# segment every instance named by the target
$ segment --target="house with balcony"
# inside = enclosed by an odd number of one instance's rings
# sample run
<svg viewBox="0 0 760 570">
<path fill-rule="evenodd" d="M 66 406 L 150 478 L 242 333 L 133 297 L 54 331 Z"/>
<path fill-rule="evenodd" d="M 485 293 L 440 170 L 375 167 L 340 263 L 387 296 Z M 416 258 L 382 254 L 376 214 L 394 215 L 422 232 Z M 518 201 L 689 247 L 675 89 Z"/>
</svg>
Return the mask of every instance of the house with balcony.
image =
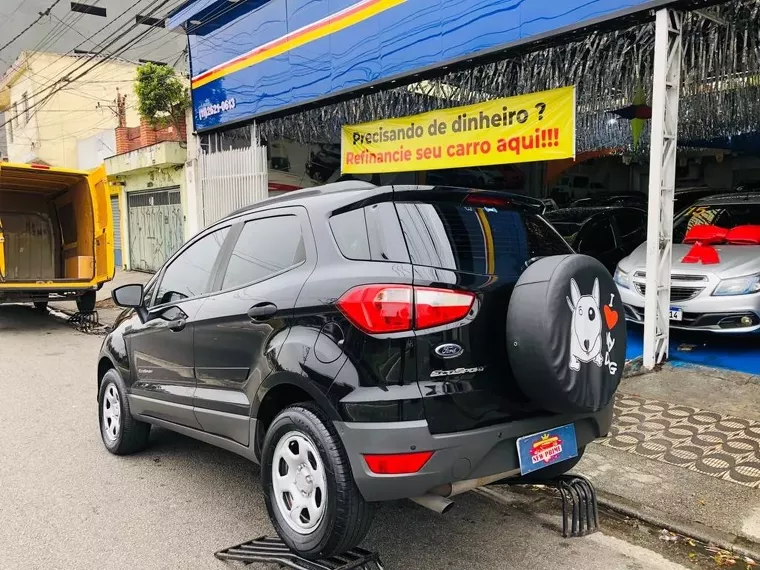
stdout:
<svg viewBox="0 0 760 570">
<path fill-rule="evenodd" d="M 124 96 L 117 101 L 118 125 L 115 130 L 115 153 L 104 161 L 112 190 L 112 209 L 119 212 L 114 219 L 117 265 L 125 269 L 154 272 L 185 242 L 187 229 L 187 208 L 185 164 L 187 155 L 187 136 L 185 124 L 156 127 L 143 120 L 137 120 L 130 128 Z"/>
</svg>

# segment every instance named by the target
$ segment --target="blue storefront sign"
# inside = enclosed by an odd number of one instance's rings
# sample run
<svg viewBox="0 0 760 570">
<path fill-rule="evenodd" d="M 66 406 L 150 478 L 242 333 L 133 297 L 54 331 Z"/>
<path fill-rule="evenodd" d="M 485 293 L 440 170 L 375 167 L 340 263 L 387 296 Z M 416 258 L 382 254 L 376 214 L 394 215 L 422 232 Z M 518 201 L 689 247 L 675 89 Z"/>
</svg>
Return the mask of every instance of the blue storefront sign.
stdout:
<svg viewBox="0 0 760 570">
<path fill-rule="evenodd" d="M 375 84 L 383 83 L 569 30 L 593 23 L 672 3 L 667 0 L 565 0 L 559 3 L 540 0 L 267 0 L 197 0 L 186 5 L 169 19 L 169 27 L 183 26 L 189 38 L 193 100 L 197 130 L 203 130 L 280 111 Z"/>
</svg>

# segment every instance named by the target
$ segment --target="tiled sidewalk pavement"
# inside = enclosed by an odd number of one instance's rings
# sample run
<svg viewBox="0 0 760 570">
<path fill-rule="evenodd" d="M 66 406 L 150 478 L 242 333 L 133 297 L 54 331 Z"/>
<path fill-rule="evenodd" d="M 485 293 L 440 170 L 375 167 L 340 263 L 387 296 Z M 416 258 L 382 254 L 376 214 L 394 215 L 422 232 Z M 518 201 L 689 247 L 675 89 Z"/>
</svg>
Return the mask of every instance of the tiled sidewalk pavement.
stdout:
<svg viewBox="0 0 760 570">
<path fill-rule="evenodd" d="M 616 402 L 615 418 L 609 437 L 590 445 L 575 470 L 589 477 L 602 495 L 613 503 L 665 524 L 672 524 L 679 528 L 694 526 L 706 529 L 712 540 L 748 545 L 756 552 L 760 552 L 760 402 L 760 377 L 722 370 L 672 363 L 653 373 L 629 376 L 623 379 Z"/>
<path fill-rule="evenodd" d="M 603 445 L 692 470 L 707 475 L 760 490 L 760 422 L 738 418 L 684 405 L 673 404 L 620 393 L 615 401 L 615 417 L 609 437 L 599 442 Z"/>
</svg>

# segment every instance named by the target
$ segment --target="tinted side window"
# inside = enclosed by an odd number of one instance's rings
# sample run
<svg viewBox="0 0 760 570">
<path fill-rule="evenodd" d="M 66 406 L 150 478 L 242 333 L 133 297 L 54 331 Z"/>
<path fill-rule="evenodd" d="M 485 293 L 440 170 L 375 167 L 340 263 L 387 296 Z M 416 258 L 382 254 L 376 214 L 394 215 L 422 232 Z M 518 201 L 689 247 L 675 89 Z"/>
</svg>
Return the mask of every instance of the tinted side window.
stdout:
<svg viewBox="0 0 760 570">
<path fill-rule="evenodd" d="M 143 297 L 143 302 L 145 307 L 149 307 L 153 306 L 153 295 L 156 288 L 157 280 L 154 279 L 145 287 Z"/>
<path fill-rule="evenodd" d="M 334 216 L 330 220 L 330 226 L 338 246 L 343 256 L 349 259 L 362 260 L 370 260 L 369 239 L 366 224 L 364 209 L 357 209 Z"/>
<path fill-rule="evenodd" d="M 261 280 L 305 261 L 305 249 L 300 220 L 295 216 L 290 215 L 253 220 L 246 223 L 233 250 L 223 283 L 223 289 L 233 288 Z"/>
<path fill-rule="evenodd" d="M 167 268 L 159 286 L 155 305 L 177 302 L 187 298 L 197 297 L 210 291 L 211 273 L 228 232 L 230 228 L 223 228 L 204 237 L 182 252 Z"/>
<path fill-rule="evenodd" d="M 646 229 L 646 220 L 644 215 L 642 214 L 632 212 L 630 213 L 618 214 L 616 217 L 618 228 L 623 239 L 630 239 L 635 238 L 641 235 L 645 235 Z"/>
<path fill-rule="evenodd" d="M 343 256 L 349 259 L 360 260 L 403 262 L 408 263 L 409 257 L 396 210 L 392 203 L 381 203 L 333 216 L 330 220 L 330 225 L 337 244 Z"/>
<path fill-rule="evenodd" d="M 530 256 L 529 259 L 541 256 L 566 255 L 573 252 L 569 245 L 564 241 L 547 221 L 534 215 L 526 215 L 522 217 L 526 228 L 528 239 L 528 252 Z"/>
<path fill-rule="evenodd" d="M 587 177 L 583 177 L 579 176 L 580 177 L 575 177 L 572 184 L 573 188 L 587 188 L 589 185 L 589 180 Z"/>
<path fill-rule="evenodd" d="M 398 203 L 397 206 L 412 262 L 419 265 L 483 274 L 494 274 L 513 277 L 519 276 L 526 261 L 535 257 L 573 252 L 560 236 L 539 216 L 518 211 L 468 207 L 446 203 Z"/>
<path fill-rule="evenodd" d="M 576 248 L 579 253 L 590 255 L 600 254 L 615 249 L 615 236 L 608 218 L 607 218 L 590 223 L 581 230 Z"/>
</svg>

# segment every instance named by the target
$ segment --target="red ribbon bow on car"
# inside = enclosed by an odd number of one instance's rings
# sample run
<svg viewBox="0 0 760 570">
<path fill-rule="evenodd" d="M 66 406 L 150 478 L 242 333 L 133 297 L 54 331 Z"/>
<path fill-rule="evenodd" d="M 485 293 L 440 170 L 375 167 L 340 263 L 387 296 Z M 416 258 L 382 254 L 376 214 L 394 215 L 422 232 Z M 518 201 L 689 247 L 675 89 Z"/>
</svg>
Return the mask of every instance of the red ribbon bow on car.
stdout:
<svg viewBox="0 0 760 570">
<path fill-rule="evenodd" d="M 705 265 L 712 264 L 718 264 L 720 260 L 718 252 L 712 245 L 722 243 L 726 240 L 729 230 L 711 225 L 698 225 L 689 229 L 683 241 L 684 244 L 694 244 L 690 250 L 682 260 L 682 263 L 701 263 Z"/>
<path fill-rule="evenodd" d="M 712 225 L 698 225 L 689 229 L 683 241 L 684 244 L 695 244 L 682 260 L 682 263 L 689 263 L 716 264 L 720 262 L 718 252 L 712 245 L 723 243 L 734 245 L 760 245 L 760 225 L 748 225 L 736 226 L 730 230 Z"/>
</svg>

